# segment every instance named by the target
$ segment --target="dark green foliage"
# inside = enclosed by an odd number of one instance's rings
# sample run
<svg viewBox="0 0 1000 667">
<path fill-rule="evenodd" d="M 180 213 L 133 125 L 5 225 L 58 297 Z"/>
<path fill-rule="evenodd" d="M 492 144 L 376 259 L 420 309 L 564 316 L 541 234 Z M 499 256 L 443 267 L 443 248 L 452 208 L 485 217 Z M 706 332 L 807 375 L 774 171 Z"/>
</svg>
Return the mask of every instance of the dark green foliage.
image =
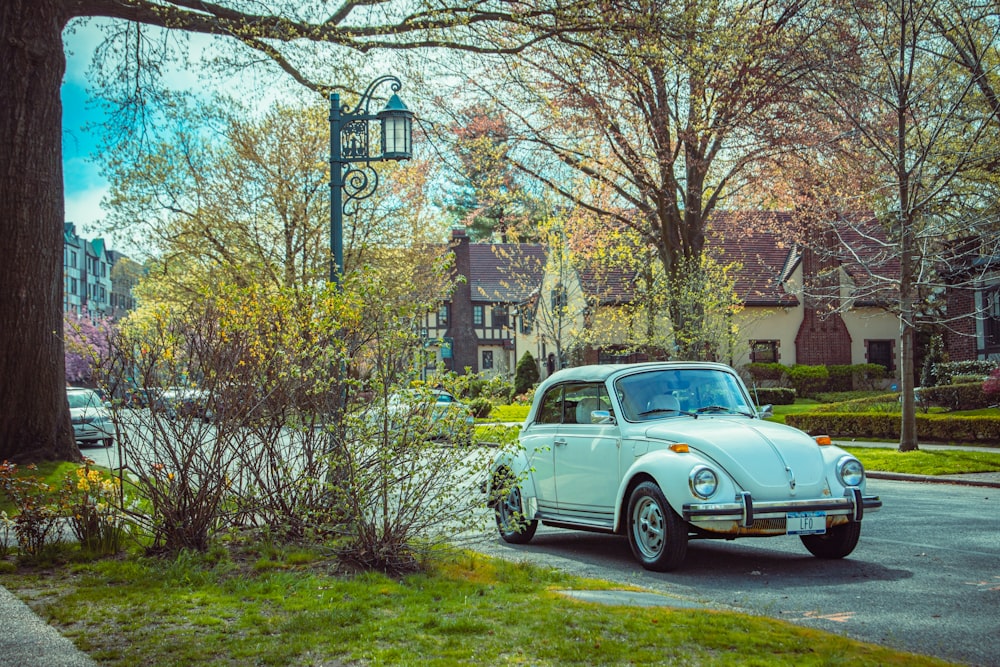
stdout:
<svg viewBox="0 0 1000 667">
<path fill-rule="evenodd" d="M 937 366 L 945 361 L 945 355 L 943 349 L 943 338 L 939 335 L 935 335 L 931 337 L 926 355 L 923 363 L 920 382 L 922 387 L 931 387 L 938 385 Z"/>
<path fill-rule="evenodd" d="M 753 394 L 757 405 L 790 405 L 794 403 L 796 394 L 794 389 L 777 387 L 759 387 L 755 389 L 751 389 L 751 394 Z"/>
<path fill-rule="evenodd" d="M 971 383 L 942 385 L 928 388 L 921 388 L 919 399 L 922 404 L 946 408 L 950 410 L 971 410 L 989 407 L 993 400 L 984 393 L 984 383 L 976 381 Z"/>
<path fill-rule="evenodd" d="M 525 352 L 517 363 L 514 380 L 514 396 L 522 395 L 536 385 L 540 380 L 540 375 L 536 361 L 529 351 Z"/>
<path fill-rule="evenodd" d="M 480 397 L 472 400 L 469 405 L 475 418 L 479 419 L 483 419 L 488 417 L 493 407 L 491 402 L 488 398 Z"/>
<path fill-rule="evenodd" d="M 788 377 L 791 384 L 799 397 L 812 397 L 826 386 L 830 374 L 825 366 L 812 366 L 795 364 L 788 369 Z"/>
</svg>

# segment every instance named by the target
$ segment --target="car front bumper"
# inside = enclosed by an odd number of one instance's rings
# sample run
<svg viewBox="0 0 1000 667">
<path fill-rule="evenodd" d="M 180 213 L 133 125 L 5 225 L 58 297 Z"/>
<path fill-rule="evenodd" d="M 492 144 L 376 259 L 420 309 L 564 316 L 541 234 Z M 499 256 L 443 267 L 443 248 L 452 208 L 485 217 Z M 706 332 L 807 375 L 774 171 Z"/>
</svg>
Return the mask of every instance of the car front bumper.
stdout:
<svg viewBox="0 0 1000 667">
<path fill-rule="evenodd" d="M 772 501 L 754 501 L 750 493 L 742 492 L 735 501 L 730 503 L 687 503 L 683 505 L 683 517 L 685 521 L 694 522 L 719 521 L 736 521 L 743 527 L 751 527 L 755 520 L 785 518 L 789 512 L 823 511 L 832 516 L 847 516 L 850 521 L 861 521 L 866 510 L 873 511 L 881 508 L 882 502 L 878 496 L 864 496 L 857 487 L 847 488 L 844 497 L 833 498 Z"/>
<path fill-rule="evenodd" d="M 114 427 L 112 423 L 107 423 L 95 422 L 97 423 L 73 424 L 74 437 L 77 442 L 83 441 L 83 442 L 109 439 L 114 437 Z"/>
</svg>

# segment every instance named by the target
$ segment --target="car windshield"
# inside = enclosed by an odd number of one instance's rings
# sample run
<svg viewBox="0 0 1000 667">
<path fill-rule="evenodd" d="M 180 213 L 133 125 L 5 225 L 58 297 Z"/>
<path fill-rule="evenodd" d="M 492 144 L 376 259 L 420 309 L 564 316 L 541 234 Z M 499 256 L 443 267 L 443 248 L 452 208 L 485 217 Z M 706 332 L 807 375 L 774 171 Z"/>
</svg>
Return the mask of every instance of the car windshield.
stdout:
<svg viewBox="0 0 1000 667">
<path fill-rule="evenodd" d="M 70 409 L 75 409 L 93 407 L 100 407 L 102 403 L 99 397 L 95 392 L 87 391 L 74 391 L 67 394 Z"/>
<path fill-rule="evenodd" d="M 627 420 L 640 421 L 685 415 L 726 414 L 755 415 L 736 377 L 730 373 L 715 369 L 694 368 L 661 370 L 631 374 L 617 380 L 615 387 Z"/>
</svg>

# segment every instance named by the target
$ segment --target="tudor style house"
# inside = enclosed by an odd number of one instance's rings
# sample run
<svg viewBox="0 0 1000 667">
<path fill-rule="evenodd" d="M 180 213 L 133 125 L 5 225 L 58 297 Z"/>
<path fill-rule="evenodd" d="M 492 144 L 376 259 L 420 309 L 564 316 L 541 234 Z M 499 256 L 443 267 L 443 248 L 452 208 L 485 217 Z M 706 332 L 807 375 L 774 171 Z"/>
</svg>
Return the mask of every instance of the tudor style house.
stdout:
<svg viewBox="0 0 1000 667">
<path fill-rule="evenodd" d="M 546 258 L 542 245 L 518 243 L 471 243 L 465 229 L 454 229 L 449 250 L 455 254 L 454 272 L 459 281 L 450 299 L 442 302 L 439 309 L 426 318 L 421 331 L 425 344 L 424 375 L 430 375 L 438 368 L 463 374 L 467 370 L 488 375 L 512 376 L 518 360 L 525 350 L 532 349 L 534 338 L 531 304 L 540 291 Z"/>
<path fill-rule="evenodd" d="M 871 286 L 899 271 L 893 259 L 880 256 L 875 220 L 858 217 L 828 244 L 849 242 L 851 253 L 822 252 L 791 242 L 783 232 L 791 223 L 792 214 L 777 212 L 717 212 L 705 248 L 726 264 L 738 264 L 735 287 L 742 308 L 732 322 L 740 337 L 719 359 L 736 366 L 751 362 L 821 365 L 880 363 L 892 377 L 898 373 L 898 321 L 885 307 L 885 295 Z M 636 275 L 577 265 L 568 271 L 557 260 L 559 253 L 536 244 L 472 244 L 463 229 L 452 232 L 451 251 L 455 253 L 455 272 L 462 277 L 453 296 L 424 322 L 427 373 L 437 368 L 512 376 L 518 359 L 528 350 L 537 359 L 542 377 L 569 363 L 625 363 L 649 359 L 648 351 L 637 352 L 626 344 L 628 333 L 612 311 L 636 305 Z"/>
</svg>

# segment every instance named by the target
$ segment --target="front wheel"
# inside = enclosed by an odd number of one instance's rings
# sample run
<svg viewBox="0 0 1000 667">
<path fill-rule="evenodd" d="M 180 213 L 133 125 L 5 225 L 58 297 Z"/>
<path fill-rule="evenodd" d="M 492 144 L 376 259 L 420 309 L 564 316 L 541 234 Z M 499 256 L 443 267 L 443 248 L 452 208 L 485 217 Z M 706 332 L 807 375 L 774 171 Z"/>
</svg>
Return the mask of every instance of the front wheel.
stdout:
<svg viewBox="0 0 1000 667">
<path fill-rule="evenodd" d="M 510 475 L 497 475 L 494 485 L 495 500 L 493 504 L 497 526 L 501 537 L 504 541 L 514 544 L 526 544 L 532 539 L 537 529 L 537 520 L 526 520 L 524 516 L 521 489 Z"/>
<path fill-rule="evenodd" d="M 628 521 L 627 529 L 629 541 L 633 554 L 645 569 L 662 572 L 676 569 L 685 560 L 687 547 L 687 532 L 683 522 L 670 506 L 660 488 L 654 482 L 648 481 L 638 485 L 630 496 L 627 515 Z"/>
<path fill-rule="evenodd" d="M 828 529 L 826 533 L 817 535 L 804 535 L 800 536 L 802 543 L 810 553 L 817 557 L 827 559 L 837 559 L 846 557 L 853 551 L 859 540 L 861 528 L 861 522 L 850 522 Z"/>
</svg>

